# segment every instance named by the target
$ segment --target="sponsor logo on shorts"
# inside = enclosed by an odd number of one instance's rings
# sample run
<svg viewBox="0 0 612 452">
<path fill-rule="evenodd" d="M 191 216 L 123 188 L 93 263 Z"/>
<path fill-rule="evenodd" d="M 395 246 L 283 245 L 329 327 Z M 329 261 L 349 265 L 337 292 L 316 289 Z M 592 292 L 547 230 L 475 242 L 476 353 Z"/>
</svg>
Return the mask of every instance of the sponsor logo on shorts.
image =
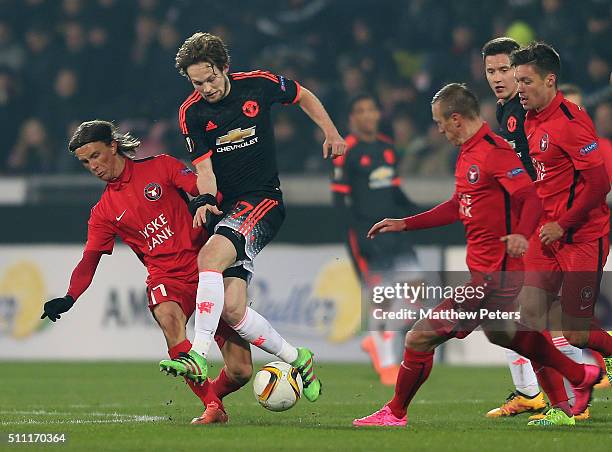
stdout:
<svg viewBox="0 0 612 452">
<path fill-rule="evenodd" d="M 581 299 L 584 301 L 588 301 L 592 299 L 594 294 L 592 287 L 588 286 L 586 287 L 584 287 L 581 292 Z M 582 305 L 581 308 L 582 310 Z"/>
<path fill-rule="evenodd" d="M 593 142 L 589 144 L 580 149 L 580 151 L 579 151 L 582 156 L 584 156 L 596 150 L 598 146 L 598 144 L 597 142 Z"/>
</svg>

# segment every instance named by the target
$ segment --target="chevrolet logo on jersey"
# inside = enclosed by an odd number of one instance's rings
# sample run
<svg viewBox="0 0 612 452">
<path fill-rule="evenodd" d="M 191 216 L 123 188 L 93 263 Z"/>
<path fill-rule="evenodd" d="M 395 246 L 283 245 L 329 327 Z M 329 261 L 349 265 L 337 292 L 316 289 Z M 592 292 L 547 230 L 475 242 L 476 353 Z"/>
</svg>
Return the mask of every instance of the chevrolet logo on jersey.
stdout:
<svg viewBox="0 0 612 452">
<path fill-rule="evenodd" d="M 243 130 L 240 128 L 234 129 L 229 131 L 226 135 L 218 137 L 216 140 L 216 145 L 218 146 L 233 143 L 242 143 L 245 139 L 255 135 L 256 126 L 253 126 Z"/>
<path fill-rule="evenodd" d="M 375 189 L 384 188 L 392 186 L 392 181 L 395 175 L 394 167 L 384 166 L 380 166 L 375 170 L 370 173 L 369 180 L 369 189 Z"/>
</svg>

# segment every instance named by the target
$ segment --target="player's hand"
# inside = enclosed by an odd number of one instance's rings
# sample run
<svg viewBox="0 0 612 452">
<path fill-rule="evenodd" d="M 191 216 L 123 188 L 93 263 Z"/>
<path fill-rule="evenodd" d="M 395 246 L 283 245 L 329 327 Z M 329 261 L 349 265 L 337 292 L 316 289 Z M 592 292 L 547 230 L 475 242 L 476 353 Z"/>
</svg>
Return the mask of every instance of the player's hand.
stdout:
<svg viewBox="0 0 612 452">
<path fill-rule="evenodd" d="M 506 248 L 507 254 L 511 257 L 515 258 L 523 256 L 527 250 L 528 246 L 528 241 L 523 235 L 519 234 L 512 234 L 501 237 L 500 239 L 502 242 L 506 242 Z"/>
<path fill-rule="evenodd" d="M 368 232 L 367 237 L 372 240 L 377 234 L 381 233 L 394 232 L 399 232 L 407 230 L 403 219 L 391 219 L 387 218 L 380 221 L 374 225 L 372 227 Z"/>
<path fill-rule="evenodd" d="M 223 212 L 219 210 L 217 206 L 207 204 L 198 208 L 195 213 L 193 219 L 193 228 L 203 227 L 207 227 L 211 220 L 212 215 L 222 215 Z"/>
<path fill-rule="evenodd" d="M 71 296 L 67 295 L 65 297 L 52 299 L 44 304 L 43 313 L 41 316 L 41 320 L 47 317 L 53 322 L 61 318 L 61 314 L 66 312 L 71 309 L 75 301 Z"/>
<path fill-rule="evenodd" d="M 217 206 L 217 200 L 215 196 L 209 193 L 206 193 L 193 198 L 189 203 L 189 209 L 193 217 L 193 228 L 196 228 L 208 225 L 212 215 L 221 215 L 222 213 Z"/>
<path fill-rule="evenodd" d="M 561 238 L 565 233 L 564 229 L 560 226 L 558 222 L 549 222 L 544 225 L 540 228 L 539 237 L 542 243 L 546 245 L 550 245 Z"/>
<path fill-rule="evenodd" d="M 323 156 L 326 160 L 329 156 L 333 159 L 344 155 L 346 148 L 346 142 L 340 135 L 336 130 L 333 134 L 327 135 L 323 144 Z"/>
</svg>

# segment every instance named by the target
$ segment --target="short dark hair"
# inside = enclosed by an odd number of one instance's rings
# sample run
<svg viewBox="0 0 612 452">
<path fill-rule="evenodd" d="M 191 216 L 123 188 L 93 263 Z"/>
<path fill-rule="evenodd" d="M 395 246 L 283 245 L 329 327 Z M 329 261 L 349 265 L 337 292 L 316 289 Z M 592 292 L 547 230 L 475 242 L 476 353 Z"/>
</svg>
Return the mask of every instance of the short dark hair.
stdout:
<svg viewBox="0 0 612 452">
<path fill-rule="evenodd" d="M 377 98 L 374 94 L 366 92 L 362 92 L 353 96 L 349 99 L 348 106 L 348 113 L 351 114 L 354 109 L 356 104 L 364 100 L 372 100 L 375 104 L 377 108 L 381 108 L 379 102 Z"/>
<path fill-rule="evenodd" d="M 478 100 L 474 93 L 464 84 L 456 83 L 450 83 L 445 86 L 436 93 L 432 99 L 431 104 L 440 103 L 441 113 L 446 120 L 454 113 L 459 114 L 465 118 L 474 119 L 478 117 L 480 113 L 480 108 Z"/>
<path fill-rule="evenodd" d="M 512 52 L 510 57 L 512 66 L 531 64 L 542 78 L 551 73 L 558 78 L 561 70 L 561 64 L 558 52 L 549 44 L 542 42 L 533 42 L 526 47 Z"/>
<path fill-rule="evenodd" d="M 513 39 L 508 37 L 499 37 L 491 40 L 484 44 L 481 51 L 483 58 L 490 56 L 501 54 L 505 54 L 510 55 L 514 51 L 519 49 L 520 47 L 519 43 Z"/>
<path fill-rule="evenodd" d="M 117 128 L 112 122 L 96 119 L 97 120 L 87 121 L 80 124 L 69 141 L 69 150 L 72 154 L 79 148 L 89 143 L 100 141 L 108 145 L 115 141 L 117 142 L 117 148 L 119 153 L 128 158 L 134 158 L 136 150 L 140 144 L 139 140 L 133 137 L 128 133 L 120 133 Z"/>
<path fill-rule="evenodd" d="M 222 70 L 226 66 L 230 64 L 230 58 L 228 50 L 221 38 L 215 35 L 203 32 L 198 32 L 186 39 L 177 52 L 175 59 L 175 65 L 181 75 L 188 77 L 187 68 L 194 64 L 203 63 L 207 63 Z"/>
</svg>

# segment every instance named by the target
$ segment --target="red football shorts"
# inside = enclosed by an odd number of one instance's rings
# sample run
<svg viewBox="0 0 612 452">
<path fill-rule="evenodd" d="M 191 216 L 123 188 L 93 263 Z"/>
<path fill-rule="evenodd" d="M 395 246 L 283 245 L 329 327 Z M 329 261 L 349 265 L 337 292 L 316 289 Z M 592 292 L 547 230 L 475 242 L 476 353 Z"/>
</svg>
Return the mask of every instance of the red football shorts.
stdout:
<svg viewBox="0 0 612 452">
<path fill-rule="evenodd" d="M 170 278 L 165 279 L 157 279 L 149 283 L 147 287 L 147 293 L 149 301 L 148 309 L 153 310 L 156 305 L 166 302 L 176 302 L 181 308 L 188 320 L 194 311 L 198 281 L 183 281 Z M 214 338 L 220 350 L 227 340 L 232 336 L 239 338 L 236 332 L 221 319 Z"/>
<path fill-rule="evenodd" d="M 565 243 L 558 241 L 549 246 L 542 244 L 536 233 L 531 237 L 528 250 L 524 258 L 525 270 L 525 285 L 540 288 L 556 296 L 561 290 L 560 299 L 563 312 L 574 317 L 588 318 L 593 316 L 595 304 L 599 293 L 599 289 L 603 268 L 606 262 L 609 251 L 609 240 L 607 236 L 593 241 L 578 243 Z"/>
<path fill-rule="evenodd" d="M 478 289 L 473 297 L 468 298 L 464 296 L 458 299 L 457 292 L 454 297 L 446 299 L 433 309 L 434 313 L 439 313 L 445 315 L 447 319 L 438 319 L 434 318 L 428 319 L 434 331 L 440 336 L 462 339 L 466 337 L 480 325 L 487 320 L 502 319 L 512 319 L 513 313 L 518 312 L 516 301 L 518 295 L 522 287 L 524 276 L 519 259 L 508 259 L 514 261 L 514 269 L 502 272 L 485 273 L 481 272 L 472 272 L 470 281 L 463 286 Z M 467 315 L 471 313 L 471 317 L 460 319 L 452 318 L 451 311 Z"/>
</svg>

